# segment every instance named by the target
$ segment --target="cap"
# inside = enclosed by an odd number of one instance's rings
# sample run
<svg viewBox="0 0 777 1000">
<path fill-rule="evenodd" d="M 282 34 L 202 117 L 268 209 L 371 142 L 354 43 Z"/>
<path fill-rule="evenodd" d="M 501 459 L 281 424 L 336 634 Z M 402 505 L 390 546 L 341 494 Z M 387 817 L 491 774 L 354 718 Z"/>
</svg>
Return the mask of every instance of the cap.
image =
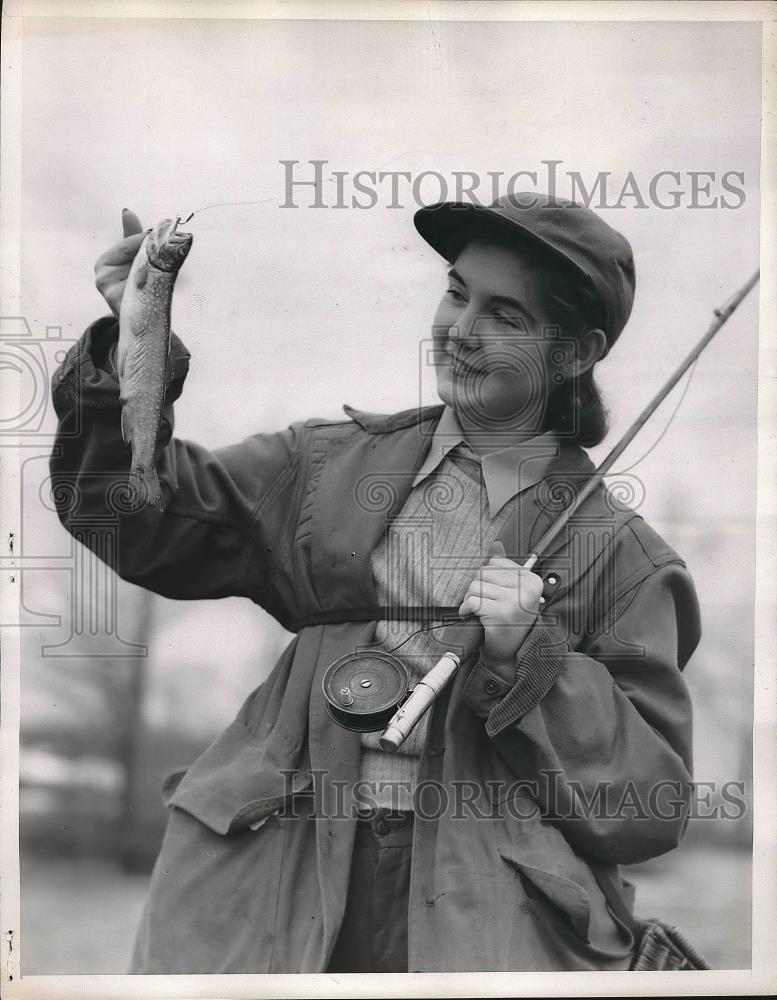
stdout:
<svg viewBox="0 0 777 1000">
<path fill-rule="evenodd" d="M 539 193 L 520 193 L 503 197 L 489 206 L 458 202 L 443 202 L 423 207 L 416 212 L 414 220 L 418 233 L 447 260 L 451 237 L 462 229 L 474 225 L 486 231 L 521 234 L 571 266 L 586 279 L 602 305 L 608 351 L 619 336 L 631 313 L 635 289 L 635 269 L 632 249 L 625 237 L 610 226 L 591 209 L 568 200 Z"/>
</svg>

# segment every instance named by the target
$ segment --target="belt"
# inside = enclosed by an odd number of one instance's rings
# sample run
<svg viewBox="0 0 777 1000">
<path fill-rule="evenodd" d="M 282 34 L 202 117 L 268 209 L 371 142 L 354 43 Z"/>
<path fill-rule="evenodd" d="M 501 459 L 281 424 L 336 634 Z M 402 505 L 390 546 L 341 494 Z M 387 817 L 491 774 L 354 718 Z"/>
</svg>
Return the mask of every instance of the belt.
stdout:
<svg viewBox="0 0 777 1000">
<path fill-rule="evenodd" d="M 297 618 L 289 624 L 293 631 L 299 631 L 303 628 L 320 625 L 354 622 L 362 622 L 384 620 L 431 621 L 439 619 L 443 625 L 446 621 L 460 621 L 458 607 L 450 606 L 431 606 L 396 607 L 390 606 L 369 606 L 360 608 L 340 609 L 319 612 Z"/>
</svg>

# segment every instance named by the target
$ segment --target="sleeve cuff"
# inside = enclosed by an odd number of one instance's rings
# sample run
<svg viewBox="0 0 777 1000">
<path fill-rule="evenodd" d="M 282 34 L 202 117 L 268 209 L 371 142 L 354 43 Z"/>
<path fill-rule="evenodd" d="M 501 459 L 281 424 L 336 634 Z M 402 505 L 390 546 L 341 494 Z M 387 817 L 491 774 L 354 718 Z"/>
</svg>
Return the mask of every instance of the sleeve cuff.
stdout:
<svg viewBox="0 0 777 1000">
<path fill-rule="evenodd" d="M 463 698 L 470 708 L 485 721 L 487 735 L 491 738 L 519 720 L 545 696 L 555 682 L 564 666 L 565 656 L 570 650 L 569 644 L 553 635 L 545 625 L 538 623 L 529 633 L 517 653 L 513 664 L 493 664 L 481 655 L 470 673 L 463 691 Z"/>
<path fill-rule="evenodd" d="M 91 324 L 79 340 L 71 347 L 62 363 L 52 376 L 52 395 L 55 402 L 82 406 L 92 411 L 103 411 L 114 412 L 120 409 L 118 373 L 114 364 L 119 331 L 119 321 L 113 316 L 105 316 Z M 190 354 L 176 334 L 171 332 L 170 371 L 165 403 L 170 404 L 180 396 L 188 370 Z"/>
<path fill-rule="evenodd" d="M 503 665 L 490 665 L 481 654 L 480 658 L 475 663 L 466 681 L 463 692 L 463 698 L 471 709 L 482 719 L 486 719 L 497 702 L 504 698 L 508 693 L 514 681 L 514 675 L 511 679 L 506 676 L 507 671 L 516 674 L 514 665 L 507 667 Z"/>
</svg>

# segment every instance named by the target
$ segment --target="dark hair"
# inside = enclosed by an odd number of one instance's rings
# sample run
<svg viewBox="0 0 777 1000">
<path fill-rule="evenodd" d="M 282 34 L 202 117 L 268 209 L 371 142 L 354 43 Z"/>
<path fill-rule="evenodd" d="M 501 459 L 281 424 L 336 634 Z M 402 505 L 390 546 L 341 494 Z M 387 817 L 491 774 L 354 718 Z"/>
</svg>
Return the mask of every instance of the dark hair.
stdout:
<svg viewBox="0 0 777 1000">
<path fill-rule="evenodd" d="M 545 310 L 566 337 L 576 338 L 593 329 L 605 329 L 602 306 L 594 290 L 573 267 L 529 239 L 495 226 L 482 227 L 468 226 L 457 231 L 449 241 L 446 257 L 452 264 L 473 237 L 488 238 L 525 256 L 536 279 Z M 587 372 L 551 386 L 546 409 L 544 425 L 545 430 L 555 430 L 565 439 L 592 448 L 604 439 L 609 428 L 608 414 L 600 391 L 595 381 L 592 366 Z"/>
</svg>

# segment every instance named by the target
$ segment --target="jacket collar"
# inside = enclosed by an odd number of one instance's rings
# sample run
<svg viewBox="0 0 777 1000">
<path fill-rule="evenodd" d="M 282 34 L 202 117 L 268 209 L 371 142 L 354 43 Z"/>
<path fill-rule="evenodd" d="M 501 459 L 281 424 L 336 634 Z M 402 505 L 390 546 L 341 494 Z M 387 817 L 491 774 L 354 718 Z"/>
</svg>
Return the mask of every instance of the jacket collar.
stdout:
<svg viewBox="0 0 777 1000">
<path fill-rule="evenodd" d="M 372 605 L 375 599 L 369 556 L 391 520 L 398 516 L 427 455 L 444 406 L 414 408 L 390 415 L 367 413 L 346 406 L 345 411 L 369 436 L 360 445 L 355 442 L 333 461 L 325 462 L 318 496 L 339 498 L 335 504 L 315 504 L 312 552 L 320 585 L 321 605 L 316 611 Z M 582 447 L 561 439 L 556 456 L 549 462 L 544 478 L 520 494 L 515 516 L 509 519 L 503 540 L 508 555 L 519 560 L 526 558 L 552 523 L 564 512 L 595 468 Z M 603 490 L 599 487 L 585 503 L 586 521 L 591 516 L 603 528 L 612 523 L 613 515 L 602 503 Z M 569 541 L 569 528 L 560 532 L 541 557 L 541 565 Z M 351 483 L 351 489 L 343 490 L 343 483 Z"/>
<path fill-rule="evenodd" d="M 522 504 L 523 516 L 509 528 L 514 536 L 509 554 L 527 555 L 546 531 L 573 501 L 596 468 L 580 445 L 561 439 L 558 443 L 557 453 L 548 463 L 541 481 L 536 482 L 522 494 L 522 499 L 534 508 L 536 514 L 528 517 L 528 508 Z M 358 410 L 348 405 L 343 406 L 344 412 L 369 434 L 386 435 L 401 430 L 416 427 L 424 440 L 413 462 L 403 468 L 405 475 L 396 478 L 397 472 L 384 467 L 393 481 L 393 500 L 389 517 L 397 515 L 428 455 L 433 438 L 446 407 L 442 403 L 434 406 L 416 407 L 388 415 Z M 583 506 L 597 519 L 612 520 L 612 512 L 604 499 L 605 490 L 600 485 Z M 543 553 L 544 557 L 552 555 L 568 541 L 568 530 L 563 530 Z M 373 543 L 377 542 L 379 534 L 371 534 Z M 405 451 L 404 462 L 410 456 Z"/>
<path fill-rule="evenodd" d="M 434 420 L 436 426 L 444 409 L 444 404 L 434 406 L 416 407 L 388 415 L 358 410 L 348 405 L 343 407 L 346 414 L 368 433 L 375 434 L 385 434 Z"/>
</svg>

